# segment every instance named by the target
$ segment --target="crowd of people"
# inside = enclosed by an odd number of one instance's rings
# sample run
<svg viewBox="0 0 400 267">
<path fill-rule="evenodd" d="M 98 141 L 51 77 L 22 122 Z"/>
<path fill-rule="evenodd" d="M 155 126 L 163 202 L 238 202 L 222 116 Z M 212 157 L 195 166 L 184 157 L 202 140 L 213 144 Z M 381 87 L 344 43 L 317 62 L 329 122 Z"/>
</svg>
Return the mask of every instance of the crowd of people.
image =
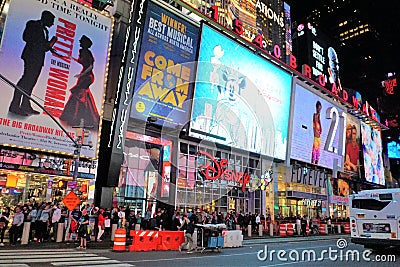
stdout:
<svg viewBox="0 0 400 267">
<path fill-rule="evenodd" d="M 188 224 L 225 224 L 227 230 L 234 230 L 239 229 L 246 232 L 250 224 L 253 233 L 257 233 L 261 224 L 265 221 L 270 222 L 272 217 L 256 213 L 231 212 L 224 214 L 220 212 L 209 212 L 199 209 L 187 212 L 174 211 L 158 208 L 154 213 L 149 207 L 143 215 L 127 207 L 103 208 L 95 207 L 95 204 L 78 205 L 70 212 L 64 207 L 56 203 L 46 202 L 48 203 L 19 205 L 12 211 L 7 206 L 0 215 L 0 246 L 4 246 L 4 237 L 7 229 L 9 234 L 10 245 L 14 246 L 22 237 L 23 226 L 25 222 L 30 222 L 29 242 L 47 242 L 56 240 L 59 225 L 64 228 L 62 239 L 67 242 L 81 242 L 78 248 L 85 249 L 88 241 L 102 242 L 104 238 L 110 237 L 113 223 L 118 228 L 125 228 L 129 230 L 168 230 L 173 231 L 186 230 Z M 295 223 L 301 226 L 301 233 L 305 233 L 306 224 L 310 229 L 322 222 L 329 224 L 343 221 L 339 218 L 321 218 L 317 217 L 310 219 L 306 216 L 275 217 L 275 223 Z"/>
</svg>

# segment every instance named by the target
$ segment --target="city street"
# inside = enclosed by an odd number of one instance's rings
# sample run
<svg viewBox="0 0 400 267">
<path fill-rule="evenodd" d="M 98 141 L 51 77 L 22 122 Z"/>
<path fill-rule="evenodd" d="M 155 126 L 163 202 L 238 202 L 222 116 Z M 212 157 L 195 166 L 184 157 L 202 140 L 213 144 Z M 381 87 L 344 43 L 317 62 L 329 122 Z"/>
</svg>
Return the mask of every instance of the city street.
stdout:
<svg viewBox="0 0 400 267">
<path fill-rule="evenodd" d="M 375 252 L 371 254 L 365 251 L 362 246 L 351 244 L 348 238 L 342 239 L 337 238 L 322 240 L 296 241 L 272 240 L 251 240 L 240 248 L 225 248 L 220 253 L 207 250 L 203 253 L 197 252 L 189 254 L 185 252 L 171 251 L 145 252 L 113 252 L 108 249 L 89 249 L 85 251 L 80 251 L 75 249 L 11 250 L 0 250 L 0 266 L 14 267 L 57 266 L 115 266 L 119 267 L 138 266 L 160 266 L 164 267 L 171 266 L 243 266 L 399 266 L 400 253 L 393 250 L 387 250 L 379 253 Z"/>
</svg>

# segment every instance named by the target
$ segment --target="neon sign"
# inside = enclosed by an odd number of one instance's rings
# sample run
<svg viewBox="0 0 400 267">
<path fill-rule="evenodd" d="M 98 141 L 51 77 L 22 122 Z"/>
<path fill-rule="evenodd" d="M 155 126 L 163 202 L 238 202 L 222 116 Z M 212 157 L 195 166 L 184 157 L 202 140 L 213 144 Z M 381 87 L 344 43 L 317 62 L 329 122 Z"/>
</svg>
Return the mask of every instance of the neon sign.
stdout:
<svg viewBox="0 0 400 267">
<path fill-rule="evenodd" d="M 198 155 L 204 155 L 212 161 L 212 165 L 204 165 L 199 167 L 199 172 L 206 180 L 210 180 L 214 181 L 220 178 L 221 180 L 232 181 L 237 182 L 242 188 L 243 193 L 246 186 L 250 181 L 250 174 L 243 172 L 237 172 L 233 170 L 228 169 L 228 160 L 223 158 L 218 161 L 210 154 L 204 151 L 198 151 Z"/>
</svg>

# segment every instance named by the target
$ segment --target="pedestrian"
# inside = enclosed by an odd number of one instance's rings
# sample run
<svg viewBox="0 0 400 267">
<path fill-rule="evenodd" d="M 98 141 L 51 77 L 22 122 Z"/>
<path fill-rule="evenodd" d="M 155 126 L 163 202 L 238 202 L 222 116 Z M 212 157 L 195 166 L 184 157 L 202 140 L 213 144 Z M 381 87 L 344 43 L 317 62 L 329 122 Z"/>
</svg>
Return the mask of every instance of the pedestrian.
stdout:
<svg viewBox="0 0 400 267">
<path fill-rule="evenodd" d="M 68 235 L 66 239 L 67 242 L 71 240 L 72 238 L 72 234 L 74 234 L 74 239 L 76 242 L 78 238 L 77 234 L 78 228 L 78 223 L 82 215 L 82 213 L 80 210 L 80 208 L 78 204 L 71 212 L 70 215 L 70 225 Z"/>
<path fill-rule="evenodd" d="M 98 212 L 98 227 L 97 242 L 102 242 L 102 236 L 105 230 L 105 221 L 106 219 L 103 214 L 104 214 L 104 209 L 100 208 Z"/>
<path fill-rule="evenodd" d="M 21 234 L 24 220 L 24 215 L 22 212 L 21 207 L 17 206 L 15 209 L 12 225 L 9 230 L 10 242 L 10 244 L 11 246 L 15 246 L 18 238 Z"/>
<path fill-rule="evenodd" d="M 55 204 L 52 209 L 51 223 L 50 227 L 51 227 L 53 233 L 52 236 L 52 240 L 56 240 L 57 236 L 58 224 L 60 222 L 61 218 L 61 210 L 58 206 L 58 204 Z"/>
<path fill-rule="evenodd" d="M 36 234 L 37 242 L 44 242 L 48 237 L 48 225 L 50 224 L 49 219 L 50 221 L 50 214 L 49 205 L 47 204 L 43 204 L 41 210 L 39 210 L 39 213 L 37 219 L 37 225 Z"/>
<path fill-rule="evenodd" d="M 85 207 L 82 211 L 82 215 L 79 220 L 78 225 L 79 225 L 78 230 L 78 235 L 80 239 L 80 246 L 76 247 L 79 249 L 86 249 L 87 241 L 88 238 L 90 238 L 89 229 L 89 216 L 86 208 Z"/>
<path fill-rule="evenodd" d="M 0 218 L 0 246 L 4 246 L 4 236 L 5 232 L 8 227 L 8 225 L 10 218 L 10 208 L 8 207 L 6 207 L 4 211 L 1 213 Z"/>
<path fill-rule="evenodd" d="M 188 247 L 188 249 L 187 253 L 192 253 L 193 249 L 193 236 L 195 226 L 194 225 L 194 221 L 189 219 L 187 215 L 188 214 L 184 214 L 183 219 L 183 221 L 180 227 L 179 226 L 179 230 L 184 230 L 185 232 L 185 236 L 184 234 L 185 240 L 178 248 L 181 253 L 182 248 Z"/>
<path fill-rule="evenodd" d="M 307 234 L 306 230 L 307 222 L 306 215 L 304 215 L 301 220 L 301 231 L 303 236 L 306 236 Z"/>
</svg>

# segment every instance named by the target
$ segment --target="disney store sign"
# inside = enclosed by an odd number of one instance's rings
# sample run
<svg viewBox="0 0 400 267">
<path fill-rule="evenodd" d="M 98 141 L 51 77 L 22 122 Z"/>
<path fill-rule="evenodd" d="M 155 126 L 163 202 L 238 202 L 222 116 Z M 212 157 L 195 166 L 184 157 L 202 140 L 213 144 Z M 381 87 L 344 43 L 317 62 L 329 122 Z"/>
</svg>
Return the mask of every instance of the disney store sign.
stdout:
<svg viewBox="0 0 400 267">
<path fill-rule="evenodd" d="M 203 155 L 207 158 L 211 160 L 211 165 L 204 165 L 199 167 L 199 173 L 207 180 L 211 180 L 213 181 L 218 179 L 237 182 L 242 188 L 243 193 L 244 192 L 247 184 L 250 182 L 250 174 L 243 172 L 238 172 L 234 170 L 228 168 L 228 160 L 223 158 L 218 160 L 216 159 L 210 154 L 204 151 L 198 151 L 198 156 Z"/>
</svg>

